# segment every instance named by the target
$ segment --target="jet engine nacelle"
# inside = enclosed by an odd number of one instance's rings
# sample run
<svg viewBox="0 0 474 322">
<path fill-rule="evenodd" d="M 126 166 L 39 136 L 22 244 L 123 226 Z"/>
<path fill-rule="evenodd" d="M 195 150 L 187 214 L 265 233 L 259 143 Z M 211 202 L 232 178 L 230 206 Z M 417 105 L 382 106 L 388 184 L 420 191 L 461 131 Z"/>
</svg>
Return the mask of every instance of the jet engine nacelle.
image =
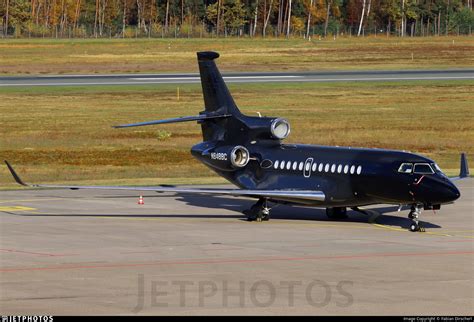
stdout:
<svg viewBox="0 0 474 322">
<path fill-rule="evenodd" d="M 216 146 L 212 147 L 206 146 L 206 143 L 203 144 L 199 144 L 193 147 L 192 151 L 193 155 L 205 163 L 213 167 L 223 171 L 234 171 L 238 169 L 243 168 L 247 165 L 250 159 L 250 154 L 247 148 L 243 146 L 239 145 L 235 146 Z"/>
<path fill-rule="evenodd" d="M 290 125 L 287 119 L 281 118 L 272 118 L 264 117 L 260 118 L 254 117 L 249 117 L 244 121 L 248 128 L 251 138 L 256 139 L 260 139 L 281 140 L 285 139 L 289 136 L 290 132 Z"/>
</svg>

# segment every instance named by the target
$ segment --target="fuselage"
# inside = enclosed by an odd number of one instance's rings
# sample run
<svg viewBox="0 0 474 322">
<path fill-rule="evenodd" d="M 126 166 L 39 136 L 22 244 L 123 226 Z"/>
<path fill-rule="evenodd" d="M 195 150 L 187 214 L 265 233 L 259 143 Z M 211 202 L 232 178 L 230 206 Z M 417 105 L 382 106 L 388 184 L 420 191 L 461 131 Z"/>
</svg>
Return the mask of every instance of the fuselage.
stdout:
<svg viewBox="0 0 474 322">
<path fill-rule="evenodd" d="M 325 192 L 325 201 L 291 200 L 286 199 L 273 201 L 289 202 L 326 207 L 352 207 L 379 203 L 394 204 L 422 204 L 429 207 L 452 202 L 460 196 L 459 191 L 439 169 L 431 159 L 408 152 L 391 150 L 292 144 L 281 144 L 270 141 L 244 145 L 250 153 L 250 160 L 244 168 L 230 169 L 223 165 L 228 161 L 224 152 L 216 154 L 224 143 L 217 141 L 206 141 L 192 147 L 192 154 L 218 174 L 242 189 L 263 190 L 311 190 Z M 421 165 L 428 165 L 433 169 L 432 173 L 418 173 L 414 171 L 400 172 L 401 164 Z"/>
</svg>

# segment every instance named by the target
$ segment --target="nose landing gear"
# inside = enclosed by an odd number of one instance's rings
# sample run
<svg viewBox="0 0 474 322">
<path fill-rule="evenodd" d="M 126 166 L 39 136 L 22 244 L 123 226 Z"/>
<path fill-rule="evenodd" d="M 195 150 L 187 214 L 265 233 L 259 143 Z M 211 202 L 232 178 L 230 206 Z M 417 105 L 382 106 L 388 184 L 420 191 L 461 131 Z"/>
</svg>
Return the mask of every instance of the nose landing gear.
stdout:
<svg viewBox="0 0 474 322">
<path fill-rule="evenodd" d="M 264 221 L 268 221 L 270 218 L 270 208 L 268 207 L 268 203 L 266 198 L 260 198 L 251 208 L 243 211 L 243 213 L 247 216 L 247 220 L 250 221 L 255 221 L 259 222 Z"/>
<path fill-rule="evenodd" d="M 423 207 L 422 205 L 412 205 L 408 218 L 412 220 L 412 224 L 410 226 L 410 231 L 414 232 L 418 231 L 421 232 L 425 232 L 425 228 L 423 227 L 421 223 L 418 219 L 421 214 Z"/>
</svg>

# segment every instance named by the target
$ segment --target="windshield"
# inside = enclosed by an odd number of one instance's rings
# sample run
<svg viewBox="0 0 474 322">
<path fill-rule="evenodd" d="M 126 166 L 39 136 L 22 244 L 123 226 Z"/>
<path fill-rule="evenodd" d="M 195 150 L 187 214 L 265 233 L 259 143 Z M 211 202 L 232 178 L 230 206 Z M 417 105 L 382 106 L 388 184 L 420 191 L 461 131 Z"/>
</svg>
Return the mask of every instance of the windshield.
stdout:
<svg viewBox="0 0 474 322">
<path fill-rule="evenodd" d="M 432 167 L 435 171 L 436 172 L 445 176 L 446 176 L 442 170 L 436 163 L 432 163 L 431 165 Z"/>
</svg>

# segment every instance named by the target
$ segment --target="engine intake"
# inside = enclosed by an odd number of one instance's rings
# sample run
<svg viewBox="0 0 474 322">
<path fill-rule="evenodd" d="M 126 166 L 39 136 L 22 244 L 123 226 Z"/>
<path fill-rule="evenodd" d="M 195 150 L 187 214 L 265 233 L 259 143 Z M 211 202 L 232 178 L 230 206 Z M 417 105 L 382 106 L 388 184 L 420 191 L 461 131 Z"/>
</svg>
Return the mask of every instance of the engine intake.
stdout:
<svg viewBox="0 0 474 322">
<path fill-rule="evenodd" d="M 290 133 L 290 125 L 288 121 L 286 119 L 282 118 L 277 118 L 272 121 L 270 129 L 273 137 L 281 140 L 287 138 Z"/>
<path fill-rule="evenodd" d="M 233 166 L 239 168 L 245 167 L 248 164 L 250 157 L 249 151 L 244 147 L 242 146 L 235 146 L 232 150 L 230 154 L 230 160 Z"/>
</svg>

